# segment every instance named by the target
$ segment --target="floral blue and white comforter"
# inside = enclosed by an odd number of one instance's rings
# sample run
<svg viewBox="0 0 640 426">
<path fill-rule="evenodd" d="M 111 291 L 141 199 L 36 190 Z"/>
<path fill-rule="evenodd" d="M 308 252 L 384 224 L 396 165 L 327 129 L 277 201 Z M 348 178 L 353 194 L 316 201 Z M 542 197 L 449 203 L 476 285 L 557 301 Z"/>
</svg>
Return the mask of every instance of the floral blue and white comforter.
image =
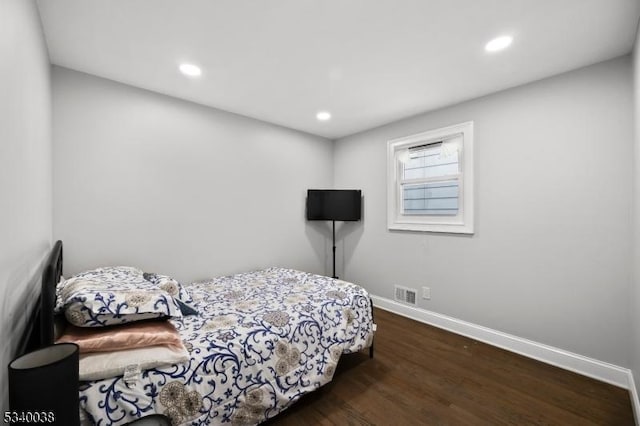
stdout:
<svg viewBox="0 0 640 426">
<path fill-rule="evenodd" d="M 369 296 L 362 287 L 343 281 L 290 269 L 272 268 L 266 270 L 213 279 L 186 286 L 192 298 L 191 304 L 200 314 L 170 321 L 176 325 L 191 356 L 189 363 L 144 371 L 133 385 L 127 386 L 122 377 L 80 384 L 80 404 L 90 419 L 100 425 L 118 425 L 155 413 L 167 415 L 174 425 L 215 425 L 219 424 L 248 425 L 257 424 L 279 413 L 305 394 L 331 381 L 340 355 L 368 348 L 372 343 L 374 329 Z"/>
</svg>

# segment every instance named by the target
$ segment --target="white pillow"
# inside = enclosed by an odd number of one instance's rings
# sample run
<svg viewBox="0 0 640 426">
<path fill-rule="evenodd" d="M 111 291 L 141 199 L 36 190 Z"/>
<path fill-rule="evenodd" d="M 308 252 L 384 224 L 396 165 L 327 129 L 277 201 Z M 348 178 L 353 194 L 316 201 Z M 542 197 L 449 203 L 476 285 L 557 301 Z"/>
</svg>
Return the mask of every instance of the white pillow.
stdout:
<svg viewBox="0 0 640 426">
<path fill-rule="evenodd" d="M 79 379 L 82 381 L 88 381 L 105 379 L 124 375 L 125 370 L 132 371 L 138 370 L 141 371 L 153 368 L 165 367 L 189 361 L 189 355 L 184 345 L 179 349 L 170 348 L 165 346 L 160 345 L 149 347 L 131 349 L 109 352 L 81 354 L 79 362 Z"/>
</svg>

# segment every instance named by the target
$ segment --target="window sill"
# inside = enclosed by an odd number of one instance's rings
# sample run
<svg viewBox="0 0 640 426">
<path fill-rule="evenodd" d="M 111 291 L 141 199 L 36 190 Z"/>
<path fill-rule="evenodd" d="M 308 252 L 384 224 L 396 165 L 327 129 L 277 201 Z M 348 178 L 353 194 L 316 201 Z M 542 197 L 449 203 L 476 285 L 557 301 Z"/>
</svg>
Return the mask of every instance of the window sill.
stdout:
<svg viewBox="0 0 640 426">
<path fill-rule="evenodd" d="M 443 233 L 466 234 L 475 234 L 472 226 L 461 224 L 451 224 L 435 223 L 431 224 L 423 223 L 392 223 L 387 225 L 390 231 L 403 231 L 424 232 Z"/>
</svg>

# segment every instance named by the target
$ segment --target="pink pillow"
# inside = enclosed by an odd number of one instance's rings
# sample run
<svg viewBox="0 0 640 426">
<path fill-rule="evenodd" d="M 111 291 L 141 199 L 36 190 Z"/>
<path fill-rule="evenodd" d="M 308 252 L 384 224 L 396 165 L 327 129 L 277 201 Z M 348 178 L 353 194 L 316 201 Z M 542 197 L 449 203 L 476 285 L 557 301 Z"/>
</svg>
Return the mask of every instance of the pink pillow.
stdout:
<svg viewBox="0 0 640 426">
<path fill-rule="evenodd" d="M 169 321 L 146 321 L 126 324 L 110 327 L 94 328 L 78 327 L 68 324 L 62 336 L 58 339 L 57 343 L 69 342 L 78 344 L 81 353 L 113 351 L 161 345 L 176 349 L 184 348 L 177 329 Z"/>
</svg>

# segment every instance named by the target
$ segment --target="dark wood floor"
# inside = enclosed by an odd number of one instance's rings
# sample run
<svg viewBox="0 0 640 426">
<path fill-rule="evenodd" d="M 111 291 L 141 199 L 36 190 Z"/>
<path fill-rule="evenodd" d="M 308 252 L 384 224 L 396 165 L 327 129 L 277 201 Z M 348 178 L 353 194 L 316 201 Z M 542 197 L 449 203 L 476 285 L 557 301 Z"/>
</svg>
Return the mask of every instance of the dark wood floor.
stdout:
<svg viewBox="0 0 640 426">
<path fill-rule="evenodd" d="M 454 334 L 377 309 L 374 316 L 378 325 L 374 360 L 365 352 L 342 357 L 333 381 L 317 391 L 304 397 L 292 407 L 270 421 L 268 425 L 414 425 L 626 425 L 634 425 L 634 420 L 629 396 L 626 390 L 591 379 Z"/>
</svg>

